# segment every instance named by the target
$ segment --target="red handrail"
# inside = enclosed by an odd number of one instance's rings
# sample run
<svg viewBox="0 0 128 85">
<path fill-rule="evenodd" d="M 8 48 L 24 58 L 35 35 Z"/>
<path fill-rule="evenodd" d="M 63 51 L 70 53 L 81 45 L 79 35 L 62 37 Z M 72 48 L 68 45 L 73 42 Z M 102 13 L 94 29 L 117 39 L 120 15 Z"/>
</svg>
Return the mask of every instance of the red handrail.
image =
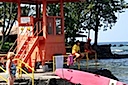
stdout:
<svg viewBox="0 0 128 85">
<path fill-rule="evenodd" d="M 9 50 L 9 53 L 15 45 L 18 39 L 19 38 L 17 38 Z M 25 36 L 26 35 L 22 36 L 21 40 L 24 36 Z M 20 35 L 22 33 L 21 31 Z M 15 50 L 17 48 L 13 49 Z M 26 33 L 26 32 L 25 31 L 25 33 Z M 13 51 L 13 52 L 14 52 L 14 51 Z"/>
</svg>

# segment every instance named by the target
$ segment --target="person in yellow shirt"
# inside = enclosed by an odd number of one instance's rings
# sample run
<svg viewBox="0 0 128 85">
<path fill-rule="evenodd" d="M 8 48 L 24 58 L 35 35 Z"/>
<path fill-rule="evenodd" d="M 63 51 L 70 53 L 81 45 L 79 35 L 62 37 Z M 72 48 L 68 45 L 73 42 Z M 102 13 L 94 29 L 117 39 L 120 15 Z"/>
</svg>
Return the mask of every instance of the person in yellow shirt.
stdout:
<svg viewBox="0 0 128 85">
<path fill-rule="evenodd" d="M 81 59 L 85 56 L 81 53 L 80 52 L 80 41 L 78 39 L 74 45 L 73 44 L 72 51 L 72 55 L 75 56 L 74 61 L 74 62 L 78 61 L 79 63 L 80 59 Z"/>
</svg>

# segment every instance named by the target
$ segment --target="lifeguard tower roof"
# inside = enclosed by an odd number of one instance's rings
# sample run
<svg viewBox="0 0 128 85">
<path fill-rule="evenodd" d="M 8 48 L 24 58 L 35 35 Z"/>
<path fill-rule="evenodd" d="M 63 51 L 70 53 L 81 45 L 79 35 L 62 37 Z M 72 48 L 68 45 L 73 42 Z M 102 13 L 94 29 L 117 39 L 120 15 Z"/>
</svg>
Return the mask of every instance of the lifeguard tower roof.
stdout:
<svg viewBox="0 0 128 85">
<path fill-rule="evenodd" d="M 0 2 L 13 2 L 18 3 L 18 2 L 22 3 L 26 3 L 31 4 L 38 3 L 39 4 L 40 3 L 41 4 L 43 0 L 0 0 Z M 45 0 L 49 3 L 56 3 L 60 2 L 60 0 Z M 82 0 L 63 0 L 63 2 L 77 2 Z"/>
</svg>

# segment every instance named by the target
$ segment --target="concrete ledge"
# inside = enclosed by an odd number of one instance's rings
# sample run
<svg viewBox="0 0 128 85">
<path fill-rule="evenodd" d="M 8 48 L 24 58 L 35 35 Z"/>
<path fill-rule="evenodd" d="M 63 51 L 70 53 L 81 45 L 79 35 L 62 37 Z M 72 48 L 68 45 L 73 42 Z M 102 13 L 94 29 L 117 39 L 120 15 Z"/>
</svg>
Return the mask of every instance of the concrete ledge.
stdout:
<svg viewBox="0 0 128 85">
<path fill-rule="evenodd" d="M 8 55 L 6 54 L 0 54 L 0 57 L 4 57 Z"/>
</svg>

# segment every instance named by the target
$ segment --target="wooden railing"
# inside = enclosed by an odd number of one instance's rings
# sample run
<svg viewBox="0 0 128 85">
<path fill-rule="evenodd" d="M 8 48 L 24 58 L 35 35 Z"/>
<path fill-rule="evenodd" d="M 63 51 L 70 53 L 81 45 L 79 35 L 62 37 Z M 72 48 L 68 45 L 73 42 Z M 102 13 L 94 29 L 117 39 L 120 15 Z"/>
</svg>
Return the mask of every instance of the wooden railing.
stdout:
<svg viewBox="0 0 128 85">
<path fill-rule="evenodd" d="M 89 56 L 88 53 L 85 53 L 86 58 L 84 59 L 80 59 L 82 60 L 86 60 L 86 65 L 85 63 L 86 69 L 88 69 L 88 65 L 89 67 L 88 63 L 90 59 L 89 60 Z M 69 54 L 70 56 L 70 53 L 69 53 L 65 55 L 61 55 L 64 57 L 64 63 L 62 64 L 67 64 L 67 59 Z M 55 64 L 56 66 L 55 57 L 56 56 L 53 56 L 53 72 L 54 72 L 56 68 Z M 94 56 L 95 63 L 96 69 L 98 64 L 97 61 L 97 53 L 95 53 Z M 82 68 L 80 66 L 80 62 L 77 62 L 78 66 L 78 69 Z M 65 59 L 66 57 L 66 61 Z"/>
</svg>

